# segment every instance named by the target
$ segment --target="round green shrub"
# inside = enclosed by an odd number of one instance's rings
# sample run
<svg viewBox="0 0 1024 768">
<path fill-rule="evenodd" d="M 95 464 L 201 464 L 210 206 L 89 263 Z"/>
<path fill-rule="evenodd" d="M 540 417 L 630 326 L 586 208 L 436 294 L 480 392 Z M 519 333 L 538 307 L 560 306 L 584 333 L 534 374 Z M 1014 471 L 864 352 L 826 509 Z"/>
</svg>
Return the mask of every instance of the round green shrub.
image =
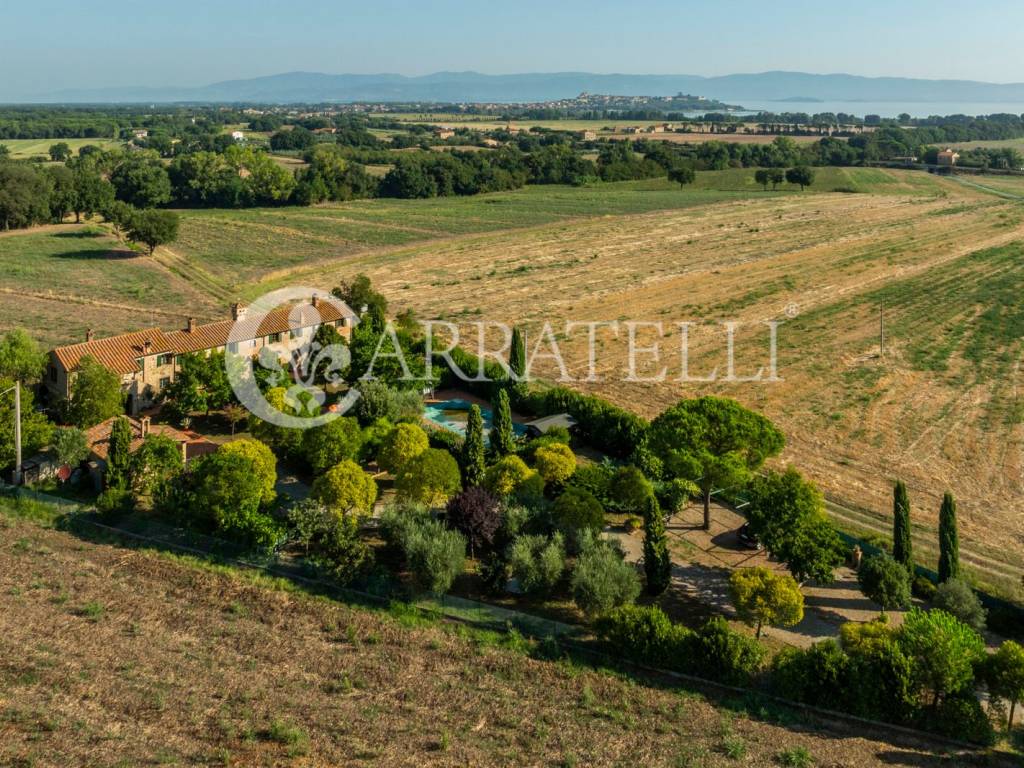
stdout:
<svg viewBox="0 0 1024 768">
<path fill-rule="evenodd" d="M 913 580 L 911 586 L 911 590 L 914 597 L 929 602 L 933 599 L 937 588 L 933 581 L 923 575 L 918 575 Z"/>
<path fill-rule="evenodd" d="M 594 534 L 600 533 L 604 526 L 604 509 L 598 500 L 589 492 L 576 488 L 569 488 L 555 500 L 552 510 L 555 522 L 559 529 L 569 538 L 570 542 L 579 543 L 582 533 L 587 532 Z"/>
<path fill-rule="evenodd" d="M 760 670 L 766 653 L 765 647 L 752 637 L 733 631 L 722 617 L 715 617 L 707 622 L 696 634 L 693 645 L 694 673 L 698 675 L 729 684 L 740 685 L 748 684 Z"/>
<path fill-rule="evenodd" d="M 982 605 L 978 596 L 968 584 L 960 579 L 950 579 L 937 587 L 932 602 L 934 607 L 945 611 L 976 631 L 981 631 L 985 628 L 987 612 Z"/>
<path fill-rule="evenodd" d="M 863 594 L 880 605 L 883 610 L 904 609 L 910 605 L 910 593 L 909 576 L 905 567 L 887 554 L 880 554 L 865 558 L 858 572 L 858 578 Z"/>
</svg>

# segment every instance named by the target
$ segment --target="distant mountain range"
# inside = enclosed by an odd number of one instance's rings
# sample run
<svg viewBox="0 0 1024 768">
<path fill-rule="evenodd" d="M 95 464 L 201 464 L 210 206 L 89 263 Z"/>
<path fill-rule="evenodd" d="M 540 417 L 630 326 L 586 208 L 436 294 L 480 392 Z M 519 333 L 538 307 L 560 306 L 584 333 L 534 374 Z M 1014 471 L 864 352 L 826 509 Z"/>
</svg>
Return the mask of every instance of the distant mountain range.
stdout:
<svg viewBox="0 0 1024 768">
<path fill-rule="evenodd" d="M 597 74 L 573 72 L 495 75 L 472 72 L 445 72 L 413 77 L 394 74 L 331 74 L 298 72 L 222 82 L 196 87 L 134 87 L 65 90 L 36 96 L 30 101 L 75 103 L 220 102 L 281 103 L 346 102 L 540 102 L 573 97 L 582 92 L 622 95 L 667 96 L 682 92 L 733 103 L 754 100 L 812 104 L 816 101 L 929 102 L 1024 102 L 1024 83 L 1002 84 L 960 80 L 930 80 L 886 77 L 872 78 L 842 74 L 814 74 L 778 71 L 753 74 L 735 74 L 726 76 Z"/>
</svg>

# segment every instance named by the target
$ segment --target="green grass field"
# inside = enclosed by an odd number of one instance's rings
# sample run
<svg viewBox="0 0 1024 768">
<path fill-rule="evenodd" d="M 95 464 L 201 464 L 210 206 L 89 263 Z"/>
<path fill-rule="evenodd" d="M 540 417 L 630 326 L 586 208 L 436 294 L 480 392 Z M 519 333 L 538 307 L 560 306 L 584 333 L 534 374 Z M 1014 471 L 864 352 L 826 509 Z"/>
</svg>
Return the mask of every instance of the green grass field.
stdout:
<svg viewBox="0 0 1024 768">
<path fill-rule="evenodd" d="M 950 144 L 956 149 L 987 148 L 1012 148 L 1024 153 L 1024 137 L 1020 138 L 999 140 L 989 140 L 969 141 Z"/>
<path fill-rule="evenodd" d="M 88 327 L 102 335 L 152 325 L 180 325 L 192 306 L 198 316 L 213 317 L 216 311 L 209 297 L 156 261 L 130 250 L 97 225 L 80 228 L 68 225 L 30 233 L 15 232 L 0 237 L 0 311 L 3 328 L 18 326 L 30 328 L 41 343 L 48 346 L 81 339 Z"/>
<path fill-rule="evenodd" d="M 8 147 L 12 158 L 19 159 L 25 159 L 36 156 L 49 157 L 48 150 L 52 145 L 63 142 L 67 144 L 75 154 L 82 146 L 93 145 L 106 149 L 114 149 L 122 146 L 123 142 L 118 140 L 101 138 L 81 139 L 71 138 L 69 139 L 0 139 L 0 144 Z"/>
</svg>

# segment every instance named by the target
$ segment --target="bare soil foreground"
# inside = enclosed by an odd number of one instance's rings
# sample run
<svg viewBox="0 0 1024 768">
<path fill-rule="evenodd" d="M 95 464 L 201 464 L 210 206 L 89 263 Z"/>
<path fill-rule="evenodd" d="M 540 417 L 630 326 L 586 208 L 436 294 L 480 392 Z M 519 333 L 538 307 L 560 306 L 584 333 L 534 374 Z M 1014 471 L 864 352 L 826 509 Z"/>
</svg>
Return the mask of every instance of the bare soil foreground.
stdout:
<svg viewBox="0 0 1024 768">
<path fill-rule="evenodd" d="M 304 766 L 541 765 L 759 766 L 804 764 L 785 760 L 805 748 L 819 767 L 998 765 L 969 754 L 941 753 L 914 741 L 892 744 L 869 732 L 790 719 L 784 728 L 694 693 L 632 680 L 570 663 L 537 660 L 498 637 L 310 597 L 268 580 L 213 569 L 165 555 L 99 543 L 9 517 L 0 517 L 0 591 L 5 597 L 0 619 L 0 764 L 7 766 L 121 766 L 160 765 Z"/>
</svg>

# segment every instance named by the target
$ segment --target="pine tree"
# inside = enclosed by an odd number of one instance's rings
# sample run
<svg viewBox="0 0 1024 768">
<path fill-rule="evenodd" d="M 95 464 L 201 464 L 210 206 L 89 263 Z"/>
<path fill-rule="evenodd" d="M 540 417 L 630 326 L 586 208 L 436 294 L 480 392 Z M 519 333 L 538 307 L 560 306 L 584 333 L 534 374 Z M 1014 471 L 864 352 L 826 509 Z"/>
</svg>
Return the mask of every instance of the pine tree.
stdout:
<svg viewBox="0 0 1024 768">
<path fill-rule="evenodd" d="M 461 457 L 461 465 L 464 489 L 480 485 L 483 480 L 485 469 L 485 464 L 483 438 L 483 421 L 480 407 L 474 404 L 470 409 L 467 421 L 466 435 L 463 445 Z"/>
<path fill-rule="evenodd" d="M 900 480 L 894 485 L 893 557 L 895 560 L 905 566 L 912 576 L 914 571 L 910 522 L 910 507 L 906 484 Z"/>
<path fill-rule="evenodd" d="M 490 436 L 490 444 L 495 453 L 500 456 L 507 455 L 513 453 L 515 449 L 513 424 L 511 416 L 510 403 L 507 391 L 501 388 L 497 394 L 493 418 L 493 424 Z"/>
<path fill-rule="evenodd" d="M 105 480 L 108 487 L 126 489 L 128 484 L 128 469 L 130 461 L 130 448 L 132 437 L 130 424 L 124 416 L 116 418 L 111 427 Z"/>
<path fill-rule="evenodd" d="M 648 498 L 644 511 L 644 563 L 648 593 L 652 595 L 662 594 L 668 586 L 671 578 L 671 563 L 664 521 L 659 504 L 652 493 Z"/>
<path fill-rule="evenodd" d="M 959 549 L 956 513 L 956 503 L 951 493 L 947 491 L 944 496 L 940 511 L 939 528 L 939 543 L 940 551 L 938 569 L 939 584 L 951 579 L 959 578 L 960 574 Z"/>
</svg>

